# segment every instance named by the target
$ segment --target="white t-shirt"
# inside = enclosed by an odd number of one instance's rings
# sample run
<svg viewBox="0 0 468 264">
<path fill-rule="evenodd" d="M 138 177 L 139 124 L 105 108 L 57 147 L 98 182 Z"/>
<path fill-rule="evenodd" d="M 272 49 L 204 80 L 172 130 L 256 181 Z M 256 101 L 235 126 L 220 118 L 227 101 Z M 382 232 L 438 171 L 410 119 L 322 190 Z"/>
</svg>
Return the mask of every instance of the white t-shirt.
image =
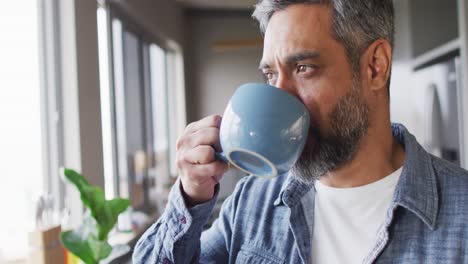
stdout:
<svg viewBox="0 0 468 264">
<path fill-rule="evenodd" d="M 315 184 L 314 223 L 312 239 L 312 264 L 323 264 L 362 263 L 365 258 L 371 251 L 376 242 L 378 230 L 383 225 L 387 211 L 391 203 L 396 185 L 401 174 L 402 167 L 388 176 L 376 182 L 363 186 L 352 188 L 337 188 L 329 187 L 317 181 Z"/>
</svg>

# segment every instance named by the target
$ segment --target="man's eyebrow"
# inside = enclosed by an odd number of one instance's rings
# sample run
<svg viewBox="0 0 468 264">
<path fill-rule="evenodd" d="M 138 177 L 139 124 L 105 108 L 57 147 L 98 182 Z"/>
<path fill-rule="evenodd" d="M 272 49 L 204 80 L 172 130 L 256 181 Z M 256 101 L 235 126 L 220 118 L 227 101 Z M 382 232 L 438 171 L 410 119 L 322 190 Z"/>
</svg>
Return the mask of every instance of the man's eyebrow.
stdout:
<svg viewBox="0 0 468 264">
<path fill-rule="evenodd" d="M 287 56 L 285 60 L 285 61 L 287 65 L 295 64 L 296 62 L 308 59 L 316 59 L 320 57 L 320 53 L 316 51 L 303 51 Z M 259 66 L 260 70 L 264 69 L 268 69 L 272 67 L 267 63 L 268 62 L 262 61 Z"/>
<path fill-rule="evenodd" d="M 320 53 L 316 51 L 305 51 L 297 53 L 287 56 L 285 60 L 287 65 L 293 64 L 297 63 L 296 62 L 308 59 L 316 59 L 320 57 Z"/>
<path fill-rule="evenodd" d="M 263 61 L 261 61 L 259 66 L 259 70 L 266 69 L 268 69 L 272 67 L 267 63 Z"/>
</svg>

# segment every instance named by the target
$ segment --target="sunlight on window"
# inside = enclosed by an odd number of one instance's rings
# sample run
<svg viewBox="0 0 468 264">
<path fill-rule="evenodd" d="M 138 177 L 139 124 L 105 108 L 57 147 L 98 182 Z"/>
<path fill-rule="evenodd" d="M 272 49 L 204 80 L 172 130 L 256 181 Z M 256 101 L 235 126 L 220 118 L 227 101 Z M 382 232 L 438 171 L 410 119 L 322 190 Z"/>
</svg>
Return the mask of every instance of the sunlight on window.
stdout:
<svg viewBox="0 0 468 264">
<path fill-rule="evenodd" d="M 0 196 L 2 203 L 0 222 L 0 257 L 9 259 L 24 256 L 27 252 L 27 232 L 32 230 L 34 221 L 34 201 L 36 196 L 43 191 L 43 178 L 41 144 L 41 133 L 40 98 L 38 60 L 38 33 L 37 0 L 26 0 L 24 1 L 1 1 L 0 6 L 0 119 L 0 171 L 1 175 Z"/>
<path fill-rule="evenodd" d="M 97 14 L 98 26 L 99 63 L 100 82 L 101 102 L 101 110 L 103 145 L 104 168 L 105 182 L 105 194 L 107 199 L 115 198 L 114 188 L 114 167 L 112 158 L 113 154 L 112 144 L 113 140 L 111 114 L 111 101 L 109 77 L 110 72 L 109 63 L 109 48 L 107 16 L 107 12 L 105 8 L 98 8 Z"/>
<path fill-rule="evenodd" d="M 155 44 L 151 44 L 150 47 L 151 79 L 151 85 L 153 92 L 153 115 L 154 119 L 153 121 L 155 129 L 155 144 L 154 148 L 156 153 L 168 151 L 168 132 L 167 103 L 168 99 L 166 91 L 166 62 L 164 50 Z"/>
<path fill-rule="evenodd" d="M 154 132 L 154 152 L 156 165 L 153 171 L 156 181 L 162 184 L 170 185 L 169 170 L 169 129 L 168 106 L 167 81 L 167 71 L 166 54 L 164 50 L 155 44 L 151 44 L 149 52 L 150 57 L 152 100 Z"/>
</svg>

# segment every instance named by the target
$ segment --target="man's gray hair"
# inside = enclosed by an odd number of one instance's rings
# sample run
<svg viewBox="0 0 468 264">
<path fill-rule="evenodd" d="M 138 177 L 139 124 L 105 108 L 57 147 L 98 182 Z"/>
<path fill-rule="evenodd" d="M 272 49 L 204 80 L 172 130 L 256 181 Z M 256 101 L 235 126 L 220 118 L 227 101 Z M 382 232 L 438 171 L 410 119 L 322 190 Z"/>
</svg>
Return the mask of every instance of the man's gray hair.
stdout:
<svg viewBox="0 0 468 264">
<path fill-rule="evenodd" d="M 371 43 L 380 38 L 386 39 L 393 48 L 394 34 L 394 9 L 392 0 L 260 0 L 256 6 L 252 16 L 259 22 L 262 33 L 266 31 L 268 23 L 274 12 L 285 9 L 290 5 L 299 4 L 321 4 L 328 5 L 332 10 L 332 34 L 334 38 L 344 46 L 350 63 L 354 73 L 359 70 L 360 59 L 363 53 Z"/>
</svg>

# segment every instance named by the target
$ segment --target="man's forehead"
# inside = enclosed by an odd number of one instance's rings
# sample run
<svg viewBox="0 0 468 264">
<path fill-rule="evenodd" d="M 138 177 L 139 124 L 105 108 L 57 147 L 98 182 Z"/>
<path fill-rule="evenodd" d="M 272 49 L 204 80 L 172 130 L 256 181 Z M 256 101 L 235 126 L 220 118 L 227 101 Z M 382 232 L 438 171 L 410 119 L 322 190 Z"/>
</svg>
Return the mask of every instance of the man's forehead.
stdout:
<svg viewBox="0 0 468 264">
<path fill-rule="evenodd" d="M 315 38 L 327 38 L 331 37 L 331 17 L 327 9 L 321 5 L 311 5 L 297 4 L 280 11 L 275 12 L 269 22 L 265 34 L 265 44 L 275 44 L 285 42 L 289 43 L 294 42 L 314 41 Z"/>
<path fill-rule="evenodd" d="M 266 29 L 267 32 L 270 25 L 276 27 L 280 25 L 284 25 L 286 23 L 293 23 L 299 26 L 307 26 L 318 25 L 325 26 L 329 25 L 332 19 L 332 10 L 329 5 L 319 4 L 301 3 L 299 4 L 293 4 L 283 9 L 274 12 L 270 19 Z"/>
<path fill-rule="evenodd" d="M 330 25 L 331 17 L 329 9 L 326 5 L 316 4 L 294 4 L 283 10 L 275 12 L 270 20 L 265 33 L 265 37 L 263 55 L 261 66 L 265 66 L 275 60 L 285 61 L 292 57 L 296 56 L 297 54 L 312 53 L 316 55 L 323 54 L 330 42 L 335 40 L 331 35 Z"/>
</svg>

